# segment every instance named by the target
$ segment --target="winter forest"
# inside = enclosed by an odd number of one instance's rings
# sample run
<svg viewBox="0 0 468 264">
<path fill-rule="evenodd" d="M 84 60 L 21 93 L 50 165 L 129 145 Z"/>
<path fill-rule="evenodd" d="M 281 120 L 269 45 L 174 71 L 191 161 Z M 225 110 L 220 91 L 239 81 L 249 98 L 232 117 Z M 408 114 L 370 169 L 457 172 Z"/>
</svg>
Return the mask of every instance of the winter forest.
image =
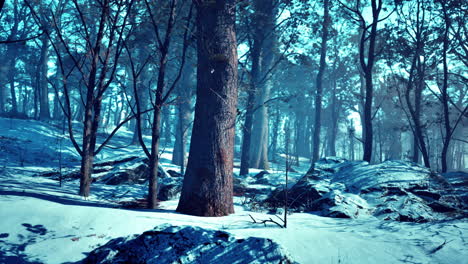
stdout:
<svg viewBox="0 0 468 264">
<path fill-rule="evenodd" d="M 0 0 L 0 263 L 466 263 L 468 253 L 468 2 L 459 0 L 17 0 Z"/>
</svg>

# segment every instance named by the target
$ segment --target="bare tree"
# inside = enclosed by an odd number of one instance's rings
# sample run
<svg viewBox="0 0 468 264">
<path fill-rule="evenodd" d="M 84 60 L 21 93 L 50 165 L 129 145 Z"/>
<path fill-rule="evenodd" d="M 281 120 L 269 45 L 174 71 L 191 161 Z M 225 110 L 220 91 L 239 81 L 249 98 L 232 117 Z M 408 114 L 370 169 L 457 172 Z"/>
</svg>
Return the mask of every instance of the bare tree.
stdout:
<svg viewBox="0 0 468 264">
<path fill-rule="evenodd" d="M 442 37 L 443 45 L 442 54 L 443 72 L 443 76 L 440 100 L 442 104 L 443 110 L 443 122 L 444 128 L 443 143 L 441 155 L 441 171 L 446 173 L 448 169 L 447 162 L 448 152 L 450 144 L 452 140 L 453 135 L 458 125 L 468 112 L 468 105 L 461 110 L 456 120 L 452 125 L 450 118 L 451 113 L 449 108 L 449 104 L 451 100 L 449 95 L 448 86 L 449 78 L 448 55 L 450 46 L 449 32 L 452 25 L 452 20 L 450 16 L 449 9 L 449 4 L 454 4 L 450 1 L 437 1 L 441 4 L 444 27 L 443 25 L 443 39 Z M 466 48 L 464 51 L 466 52 Z"/>
<path fill-rule="evenodd" d="M 157 181 L 159 162 L 159 150 L 161 130 L 161 113 L 165 103 L 176 86 L 181 77 L 185 63 L 186 53 L 188 45 L 188 37 L 192 11 L 191 6 L 185 27 L 183 39 L 182 55 L 180 65 L 173 82 L 166 91 L 166 73 L 171 42 L 173 35 L 174 28 L 176 24 L 176 8 L 180 7 L 177 0 L 171 0 L 169 4 L 168 15 L 165 24 L 164 35 L 160 36 L 162 32 L 150 6 L 149 2 L 145 0 L 146 7 L 152 23 L 156 37 L 156 41 L 159 54 L 157 84 L 152 110 L 153 112 L 151 134 L 151 145 L 149 149 L 143 140 L 142 131 L 141 112 L 138 92 L 135 85 L 134 95 L 136 100 L 137 112 L 136 116 L 137 120 L 139 142 L 148 158 L 149 158 L 149 175 L 148 198 L 148 207 L 153 209 L 157 207 Z M 132 71 L 135 71 L 133 61 L 132 63 Z"/>
<path fill-rule="evenodd" d="M 79 57 L 72 48 L 76 47 L 74 36 L 66 35 L 59 27 L 57 23 L 57 16 L 62 14 L 52 14 L 52 21 L 49 20 L 60 43 L 54 43 L 50 33 L 46 32 L 58 57 L 61 70 L 63 77 L 62 85 L 66 104 L 61 104 L 68 122 L 68 132 L 73 145 L 81 157 L 80 184 L 79 195 L 89 197 L 92 177 L 94 157 L 100 152 L 121 125 L 117 127 L 101 145 L 97 148 L 97 133 L 101 118 L 102 101 L 105 93 L 114 80 L 120 56 L 123 49 L 123 41 L 126 33 L 128 16 L 132 7 L 134 0 L 127 0 L 123 2 L 110 0 L 103 0 L 98 6 L 99 17 L 96 34 L 92 36 L 95 25 L 89 24 L 83 13 L 83 7 L 77 0 L 73 0 L 73 5 L 78 15 L 78 22 L 85 36 L 82 41 L 86 51 L 85 55 Z M 69 89 L 66 81 L 73 71 L 78 71 L 85 85 L 86 91 L 84 102 L 84 123 L 81 148 L 75 138 L 72 125 L 72 112 Z M 73 62 L 71 70 L 66 68 L 60 55 L 59 48 L 64 50 Z M 31 4 L 26 2 L 40 24 L 41 19 Z"/>
<path fill-rule="evenodd" d="M 423 157 L 424 163 L 426 167 L 430 168 L 430 161 L 425 139 L 424 134 L 424 128 L 421 120 L 422 98 L 422 94 L 425 87 L 425 73 L 426 63 L 423 57 L 424 51 L 425 39 L 424 35 L 427 31 L 426 16 L 426 6 L 425 2 L 421 0 L 417 0 L 414 7 L 403 6 L 398 9 L 400 17 L 401 15 L 406 20 L 414 20 L 414 28 L 408 32 L 414 32 L 414 37 L 412 37 L 413 53 L 409 74 L 409 79 L 406 86 L 405 95 L 405 100 L 412 123 L 412 129 L 414 137 L 413 142 L 413 152 L 412 161 L 418 163 L 419 161 L 419 152 L 421 152 Z M 404 9 L 408 9 L 409 17 L 405 17 L 404 13 Z M 413 100 L 411 100 L 411 93 L 414 93 Z M 414 18 L 410 17 L 414 15 Z"/>
<path fill-rule="evenodd" d="M 372 19 L 370 23 L 367 22 L 363 14 L 364 6 L 361 0 L 355 0 L 355 4 L 352 8 L 342 3 L 342 4 L 351 14 L 351 18 L 358 23 L 361 33 L 359 45 L 359 59 L 362 72 L 363 72 L 365 89 L 363 117 L 363 145 L 364 149 L 363 160 L 370 162 L 372 158 L 373 142 L 373 133 L 372 122 L 373 114 L 372 110 L 374 89 L 373 84 L 373 68 L 376 61 L 376 42 L 378 34 L 378 24 L 387 18 L 391 13 L 384 18 L 380 18 L 384 0 L 370 0 Z"/>
</svg>

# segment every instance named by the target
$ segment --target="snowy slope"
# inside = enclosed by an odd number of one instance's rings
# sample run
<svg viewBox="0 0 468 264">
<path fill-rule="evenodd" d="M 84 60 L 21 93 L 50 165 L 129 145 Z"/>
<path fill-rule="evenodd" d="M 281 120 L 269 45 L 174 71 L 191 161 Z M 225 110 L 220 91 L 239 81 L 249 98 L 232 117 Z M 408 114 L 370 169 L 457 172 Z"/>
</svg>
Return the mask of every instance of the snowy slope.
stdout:
<svg viewBox="0 0 468 264">
<path fill-rule="evenodd" d="M 8 255 L 24 256 L 31 260 L 48 263 L 58 263 L 81 260 L 85 253 L 113 238 L 141 233 L 161 224 L 188 225 L 227 231 L 231 232 L 239 237 L 253 236 L 271 238 L 287 249 L 294 259 L 300 263 L 356 263 L 399 263 L 405 260 L 417 263 L 464 263 L 468 253 L 466 242 L 468 223 L 461 221 L 430 224 L 414 224 L 384 221 L 373 219 L 362 220 L 336 219 L 301 213 L 290 215 L 288 229 L 281 229 L 273 225 L 264 226 L 251 224 L 249 213 L 259 219 L 268 219 L 271 215 L 247 212 L 237 205 L 235 214 L 220 218 L 206 218 L 181 215 L 174 212 L 177 201 L 163 202 L 160 210 L 129 210 L 100 207 L 96 205 L 86 205 L 86 201 L 78 200 L 72 205 L 58 198 L 54 201 L 28 194 L 7 195 L 1 194 L 0 201 L 0 215 L 4 216 L 0 222 L 0 231 L 9 235 L 0 244 L 1 255 L 0 260 L 6 261 Z M 430 254 L 446 241 L 448 243 L 440 250 Z"/>
<path fill-rule="evenodd" d="M 145 197 L 147 185 L 106 185 L 93 182 L 90 199 L 84 200 L 77 195 L 78 180 L 64 182 L 62 187 L 53 179 L 34 176 L 39 171 L 53 169 L 57 163 L 32 158 L 21 167 L 18 161 L 19 154 L 0 152 L 0 263 L 61 263 L 81 260 L 92 250 L 114 238 L 138 234 L 164 224 L 193 226 L 230 232 L 240 239 L 253 236 L 273 239 L 288 251 L 295 261 L 302 263 L 468 263 L 468 224 L 465 219 L 424 223 L 405 223 L 393 221 L 383 221 L 373 217 L 358 219 L 339 219 L 319 216 L 307 213 L 294 213 L 288 217 L 288 229 L 282 229 L 272 224 L 263 225 L 253 224 L 250 215 L 259 220 L 276 217 L 262 212 L 250 212 L 242 205 L 244 197 L 235 197 L 235 214 L 218 218 L 196 217 L 176 213 L 177 200 L 161 202 L 159 210 L 131 210 L 115 208 L 118 201 Z M 29 121 L 0 119 L 1 125 L 8 125 L 12 122 L 11 129 L 0 126 L 0 137 L 7 137 L 31 140 L 28 155 L 32 155 L 46 142 L 52 143 L 59 130 L 36 121 Z M 138 153 L 137 146 L 126 150 L 106 150 L 100 160 Z M 282 184 L 283 174 L 280 165 L 273 165 L 274 171 L 268 177 L 271 181 L 267 188 Z M 71 144 L 63 142 L 72 166 L 77 165 Z M 127 143 L 131 135 L 124 130 L 113 144 Z M 178 170 L 177 166 L 169 164 L 170 156 L 168 150 L 163 156 L 163 167 Z M 241 181 L 248 184 L 258 182 L 254 175 L 260 171 L 255 170 Z M 0 138 L 2 148 L 13 150 L 13 141 Z M 54 147 L 39 150 L 50 158 L 58 153 Z M 292 178 L 293 184 L 306 169 L 306 162 Z"/>
</svg>

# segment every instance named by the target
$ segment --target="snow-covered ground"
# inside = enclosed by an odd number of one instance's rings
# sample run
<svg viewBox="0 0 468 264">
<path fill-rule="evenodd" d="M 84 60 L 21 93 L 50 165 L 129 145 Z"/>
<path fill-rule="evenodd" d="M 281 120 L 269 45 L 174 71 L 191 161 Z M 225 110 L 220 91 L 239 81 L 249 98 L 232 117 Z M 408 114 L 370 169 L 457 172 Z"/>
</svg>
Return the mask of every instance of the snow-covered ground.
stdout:
<svg viewBox="0 0 468 264">
<path fill-rule="evenodd" d="M 60 187 L 57 181 L 49 178 L 35 176 L 40 171 L 47 171 L 57 168 L 57 160 L 53 158 L 57 153 L 57 148 L 52 145 L 58 136 L 57 128 L 34 121 L 0 119 L 0 218 L 0 263 L 60 263 L 78 261 L 84 258 L 90 251 L 114 238 L 140 233 L 164 224 L 193 226 L 230 232 L 239 238 L 255 236 L 273 239 L 288 251 L 295 261 L 302 263 L 468 263 L 468 222 L 464 219 L 423 223 L 407 223 L 380 220 L 372 216 L 355 219 L 342 219 L 319 216 L 307 213 L 294 213 L 288 216 L 288 229 L 282 229 L 271 223 L 266 226 L 252 223 L 250 215 L 259 220 L 276 217 L 263 212 L 251 212 L 242 205 L 244 197 L 235 197 L 235 214 L 220 218 L 196 217 L 176 213 L 177 200 L 162 201 L 158 210 L 128 209 L 116 208 L 116 201 L 132 198 L 143 198 L 146 192 L 146 185 L 107 185 L 93 182 L 90 199 L 85 200 L 77 195 L 78 180 L 67 181 Z M 137 147 L 117 150 L 106 149 L 100 160 L 140 153 Z M 68 166 L 77 166 L 77 157 L 68 141 L 64 140 L 62 144 Z M 282 184 L 282 164 L 271 166 L 277 171 L 267 176 L 276 184 Z M 123 130 L 112 144 L 117 146 L 128 144 L 131 134 Z M 170 148 L 163 155 L 163 167 L 178 170 L 177 166 L 170 165 Z M 293 183 L 301 176 L 306 168 L 306 162 L 302 162 L 303 166 L 298 168 L 298 172 L 291 175 Z M 259 172 L 254 170 L 243 182 L 253 184 L 255 175 Z M 10 146 L 13 142 L 17 142 L 19 149 Z M 34 159 L 31 155 L 43 155 Z"/>
</svg>

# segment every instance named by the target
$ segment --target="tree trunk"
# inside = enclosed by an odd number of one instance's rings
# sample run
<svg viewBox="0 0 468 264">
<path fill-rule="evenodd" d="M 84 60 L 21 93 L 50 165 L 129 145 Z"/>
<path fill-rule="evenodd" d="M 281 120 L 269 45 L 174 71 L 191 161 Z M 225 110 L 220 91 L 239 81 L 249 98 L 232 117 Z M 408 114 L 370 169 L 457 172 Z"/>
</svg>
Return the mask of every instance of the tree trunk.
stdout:
<svg viewBox="0 0 468 264">
<path fill-rule="evenodd" d="M 149 168 L 150 176 L 149 174 L 148 197 L 148 209 L 155 209 L 157 205 L 157 181 L 159 161 L 159 146 L 160 142 L 161 120 L 162 94 L 162 90 L 159 94 L 157 90 L 156 95 L 156 106 L 154 110 L 152 125 L 152 135 L 151 150 L 151 154 L 149 158 Z M 163 75 L 166 73 L 162 73 Z M 161 69 L 160 72 L 161 75 Z"/>
<path fill-rule="evenodd" d="M 138 108 L 143 109 L 147 109 L 149 102 L 149 96 L 144 92 L 149 92 L 150 90 L 148 81 L 149 77 L 149 71 L 145 70 L 141 75 L 142 80 L 134 80 L 136 81 L 135 85 L 137 85 L 136 91 L 133 91 L 133 93 L 138 93 Z M 134 133 L 132 141 L 132 144 L 139 144 L 139 135 L 140 131 L 139 130 L 143 133 L 147 127 L 147 119 L 148 114 L 143 114 L 137 118 L 135 124 Z"/>
<path fill-rule="evenodd" d="M 269 152 L 271 157 L 270 157 L 273 162 L 276 162 L 276 158 L 278 142 L 279 127 L 281 119 L 279 108 L 280 107 L 276 107 L 273 109 L 276 109 L 275 114 L 275 119 L 273 123 L 272 139 L 271 148 Z"/>
<path fill-rule="evenodd" d="M 258 109 L 256 110 L 253 116 L 252 135 L 252 140 L 250 146 L 250 165 L 252 168 L 256 168 L 265 170 L 269 170 L 268 153 L 268 110 L 264 103 L 268 98 L 270 91 L 269 84 L 259 85 L 262 89 L 257 101 L 257 105 L 263 105 Z"/>
<path fill-rule="evenodd" d="M 330 108 L 331 108 L 331 121 L 329 126 L 328 145 L 328 155 L 331 156 L 336 156 L 336 141 L 338 130 L 338 129 L 339 108 L 340 108 L 337 98 L 336 93 L 337 86 L 336 81 L 334 78 L 333 83 L 332 100 Z"/>
<path fill-rule="evenodd" d="M 0 65 L 0 114 L 2 114 L 5 112 L 5 108 L 7 96 L 6 87 L 6 81 L 4 84 L 4 80 L 7 80 L 8 72 L 8 68 L 10 68 L 6 65 Z M 5 53 L 4 58 L 6 55 Z"/>
<path fill-rule="evenodd" d="M 275 26 L 276 22 L 277 6 L 274 1 L 265 1 L 257 0 L 253 2 L 255 12 L 253 20 L 255 25 L 253 36 L 253 44 L 251 48 L 251 58 L 252 64 L 251 77 L 247 103 L 242 146 L 241 169 L 241 175 L 248 174 L 248 167 L 257 168 L 269 169 L 268 156 L 268 112 L 264 103 L 268 99 L 270 91 L 270 85 L 267 84 L 268 74 L 272 65 L 276 43 Z"/>
<path fill-rule="evenodd" d="M 296 123 L 295 121 L 296 131 L 295 150 L 297 156 L 305 157 L 309 157 L 310 153 L 310 150 L 306 140 L 307 134 L 307 126 L 304 125 L 307 124 L 307 114 L 305 111 L 305 107 L 304 109 L 305 102 L 304 98 L 300 98 L 302 99 L 298 105 L 299 109 L 296 113 Z"/>
<path fill-rule="evenodd" d="M 50 118 L 49 100 L 48 95 L 49 95 L 48 88 L 47 74 L 48 72 L 48 51 L 49 41 L 48 37 L 45 33 L 41 38 L 42 40 L 41 53 L 40 62 L 38 66 L 40 69 L 39 88 L 40 86 L 40 100 L 39 98 L 40 107 L 39 120 L 49 120 Z"/>
<path fill-rule="evenodd" d="M 6 53 L 6 58 L 5 62 L 6 66 L 4 70 L 5 70 L 5 79 L 10 87 L 10 92 L 12 108 L 11 111 L 14 115 L 18 112 L 16 95 L 15 89 L 15 85 L 16 63 L 18 49 L 20 48 L 19 44 L 12 44 L 7 44 Z M 13 1 L 13 22 L 10 30 L 11 32 L 8 38 L 11 39 L 15 39 L 18 35 L 18 31 L 20 22 L 19 11 L 20 13 L 18 0 Z M 7 100 L 6 93 L 6 84 L 3 93 L 0 99 L 4 101 L 0 102 L 0 107 L 3 106 L 1 111 L 5 110 L 5 104 Z"/>
<path fill-rule="evenodd" d="M 17 114 L 18 113 L 17 100 L 15 88 L 16 63 L 17 49 L 18 47 L 15 45 L 9 45 L 7 51 L 10 55 L 9 65 L 8 72 L 8 81 L 10 88 L 11 104 L 12 106 L 11 111 L 13 115 Z"/>
<path fill-rule="evenodd" d="M 86 197 L 88 197 L 90 193 L 91 177 L 93 171 L 94 149 L 91 143 L 91 138 L 93 133 L 92 128 L 92 110 L 91 106 L 86 109 L 85 118 L 83 134 L 82 153 L 81 165 L 80 172 L 81 172 L 80 183 L 79 195 Z"/>
<path fill-rule="evenodd" d="M 450 122 L 449 102 L 448 89 L 448 66 L 447 55 L 449 47 L 449 39 L 450 19 L 447 12 L 447 7 L 445 2 L 441 1 L 443 11 L 445 27 L 444 29 L 443 44 L 443 59 L 443 85 L 441 91 L 441 99 L 443 107 L 444 129 L 445 134 L 443 140 L 443 144 L 441 156 L 441 173 L 447 172 L 447 157 L 451 139 L 452 135 L 452 130 Z"/>
<path fill-rule="evenodd" d="M 315 109 L 315 117 L 313 139 L 313 145 L 311 162 L 311 166 L 308 173 L 312 173 L 314 169 L 315 163 L 319 159 L 320 147 L 321 120 L 322 104 L 323 82 L 323 76 L 325 71 L 326 65 L 327 48 L 328 34 L 328 28 L 330 19 L 329 16 L 329 0 L 324 0 L 324 14 L 322 26 L 322 31 L 321 48 L 320 57 L 319 68 L 316 79 Z"/>
<path fill-rule="evenodd" d="M 55 90 L 54 93 L 54 97 L 53 116 L 54 120 L 62 120 L 60 119 L 64 118 L 63 113 L 63 111 L 60 105 L 60 102 L 63 101 L 59 92 L 57 91 L 59 90 Z M 57 88 L 61 86 L 63 77 L 59 68 L 60 67 L 57 67 L 55 81 L 55 85 Z M 56 65 L 59 65 L 58 59 L 57 58 Z"/>
<path fill-rule="evenodd" d="M 236 0 L 219 0 L 217 1 L 203 1 L 197 5 L 197 42 L 198 54 L 197 77 L 197 96 L 195 110 L 195 115 L 188 163 L 183 185 L 182 192 L 177 211 L 182 213 L 201 216 L 223 216 L 234 212 L 233 201 L 233 162 L 235 126 L 237 107 L 237 47 L 235 29 Z"/>
<path fill-rule="evenodd" d="M 89 75 L 85 103 L 85 111 L 83 135 L 82 154 L 80 185 L 79 193 L 81 196 L 88 197 L 90 193 L 91 177 L 93 170 L 93 163 L 95 152 L 98 128 L 100 121 L 100 116 L 103 92 L 99 89 L 102 87 L 98 87 L 98 96 L 95 95 L 97 75 L 99 62 L 99 56 L 102 46 L 102 40 L 104 36 L 105 25 L 108 19 L 109 1 L 105 0 L 103 4 L 99 26 L 99 31 L 93 51 L 93 55 Z M 102 69 L 101 78 L 103 78 L 105 73 L 105 69 Z"/>
<path fill-rule="evenodd" d="M 355 146 L 354 142 L 355 138 L 355 131 L 354 127 L 353 120 L 350 120 L 350 123 L 348 127 L 349 146 L 349 151 L 348 149 L 349 154 L 349 158 L 352 162 L 355 158 Z"/>
<path fill-rule="evenodd" d="M 372 114 L 373 96 L 373 67 L 376 59 L 375 48 L 376 44 L 378 23 L 380 23 L 379 16 L 383 6 L 383 1 L 379 0 L 371 0 L 372 21 L 369 27 L 361 14 L 360 13 L 361 33 L 361 37 L 359 47 L 359 58 L 361 67 L 364 74 L 365 82 L 364 113 L 363 111 L 363 160 L 370 162 L 372 158 L 373 142 Z M 365 50 L 367 40 L 368 42 L 367 53 Z M 367 29 L 370 28 L 370 32 L 367 34 Z"/>
<path fill-rule="evenodd" d="M 171 119 L 171 110 L 169 105 L 165 107 L 164 107 L 162 111 L 163 129 L 164 142 L 166 146 L 169 146 L 172 142 L 172 135 L 171 128 L 172 124 Z"/>
<path fill-rule="evenodd" d="M 241 156 L 241 160 L 240 175 L 246 175 L 249 173 L 250 163 L 250 150 L 252 134 L 253 111 L 255 98 L 255 87 L 254 80 L 258 74 L 258 66 L 254 66 L 258 63 L 258 51 L 254 48 L 252 51 L 252 61 L 251 82 L 250 86 L 248 90 L 248 95 L 246 109 L 245 119 L 243 129 L 243 134 Z"/>
<path fill-rule="evenodd" d="M 178 92 L 180 99 L 177 104 L 177 108 L 178 118 L 176 128 L 176 133 L 173 152 L 172 163 L 181 166 L 181 174 L 184 174 L 184 170 L 186 153 L 186 144 L 187 142 L 186 137 L 191 121 L 192 117 L 191 106 L 191 97 L 192 91 L 191 80 L 193 75 L 191 69 L 187 69 L 190 67 L 185 67 L 182 83 L 179 87 Z"/>
</svg>

